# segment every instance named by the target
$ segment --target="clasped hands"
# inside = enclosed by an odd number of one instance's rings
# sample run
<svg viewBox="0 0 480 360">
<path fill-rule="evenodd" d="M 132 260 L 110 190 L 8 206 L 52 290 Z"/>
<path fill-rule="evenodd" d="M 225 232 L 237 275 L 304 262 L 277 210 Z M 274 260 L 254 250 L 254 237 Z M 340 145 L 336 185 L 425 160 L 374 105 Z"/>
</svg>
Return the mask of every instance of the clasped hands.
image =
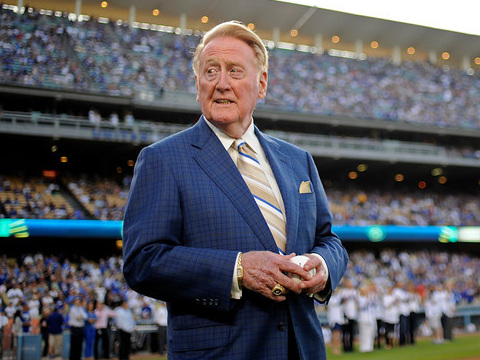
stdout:
<svg viewBox="0 0 480 360">
<path fill-rule="evenodd" d="M 290 291 L 299 294 L 303 293 L 310 294 L 314 294 L 323 290 L 327 284 L 326 270 L 323 266 L 321 260 L 313 254 L 302 254 L 310 258 L 303 268 L 289 260 L 297 254 L 282 255 L 267 251 L 252 251 L 243 253 L 242 262 L 244 273 L 242 285 L 245 288 L 259 293 L 268 298 L 278 302 L 286 300 L 286 293 Z M 284 287 L 286 291 L 281 295 L 274 295 L 271 290 L 278 284 Z M 316 273 L 313 277 L 308 271 L 314 268 L 316 269 Z M 299 276 L 301 280 L 290 278 L 294 274 Z"/>
</svg>

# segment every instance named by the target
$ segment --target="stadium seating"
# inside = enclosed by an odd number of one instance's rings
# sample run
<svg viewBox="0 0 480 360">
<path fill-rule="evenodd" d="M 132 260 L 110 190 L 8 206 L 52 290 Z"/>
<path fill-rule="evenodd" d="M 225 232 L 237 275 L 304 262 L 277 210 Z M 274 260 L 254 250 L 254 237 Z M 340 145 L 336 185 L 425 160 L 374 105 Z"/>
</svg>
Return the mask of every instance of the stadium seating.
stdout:
<svg viewBox="0 0 480 360">
<path fill-rule="evenodd" d="M 158 97 L 168 91 L 194 94 L 196 90 L 191 70 L 191 53 L 199 39 L 198 34 L 186 35 L 130 27 L 126 24 L 102 23 L 93 18 L 82 22 L 69 21 L 68 14 L 42 15 L 31 8 L 20 16 L 7 9 L 0 8 L 0 56 L 2 60 L 0 68 L 0 83 L 6 84 L 79 90 L 117 95 L 134 96 L 146 90 Z M 480 76 L 461 70 L 440 68 L 426 62 L 405 62 L 395 66 L 390 60 L 382 58 L 352 59 L 275 48 L 270 50 L 269 96 L 259 104 L 260 108 L 326 115 L 333 115 L 448 128 L 480 129 Z"/>
<path fill-rule="evenodd" d="M 473 226 L 478 225 L 480 218 L 480 206 L 477 196 L 458 193 L 444 193 L 432 191 L 418 191 L 413 194 L 405 190 L 367 190 L 353 187 L 328 187 L 327 191 L 335 225 L 406 225 Z M 81 176 L 77 178 L 69 178 L 64 181 L 68 188 L 52 195 L 46 183 L 40 179 L 25 182 L 17 177 L 4 177 L 11 185 L 7 188 L 4 184 L 0 190 L 0 202 L 7 211 L 2 215 L 7 218 L 23 217 L 28 218 L 82 218 L 85 210 L 93 218 L 101 220 L 122 220 L 129 186 L 130 176 L 124 177 L 124 183 L 120 184 L 110 179 L 88 178 Z M 30 198 L 41 199 L 35 202 L 35 210 L 25 211 Z M 28 196 L 24 194 L 24 189 L 35 189 L 35 194 Z M 70 204 L 63 196 L 68 195 L 74 200 Z M 55 211 L 65 207 L 65 211 Z M 13 209 L 15 216 L 10 215 Z M 39 206 L 39 203 L 48 205 Z"/>
<path fill-rule="evenodd" d="M 0 194 L 0 201 L 1 217 L 12 218 L 28 218 L 51 219 L 80 219 L 84 218 L 82 209 L 75 204 L 70 203 L 63 192 L 56 183 L 39 178 L 24 179 L 14 176 L 1 177 Z"/>
</svg>

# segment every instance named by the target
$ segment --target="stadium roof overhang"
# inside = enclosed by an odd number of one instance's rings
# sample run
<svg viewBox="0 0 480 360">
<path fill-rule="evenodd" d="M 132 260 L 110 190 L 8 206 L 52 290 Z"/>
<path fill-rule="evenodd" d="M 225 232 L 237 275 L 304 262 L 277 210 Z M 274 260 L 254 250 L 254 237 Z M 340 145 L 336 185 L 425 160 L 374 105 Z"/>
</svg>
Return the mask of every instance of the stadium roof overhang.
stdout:
<svg viewBox="0 0 480 360">
<path fill-rule="evenodd" d="M 366 47 L 373 40 L 378 41 L 381 46 L 392 48 L 397 45 L 402 49 L 413 46 L 424 52 L 434 52 L 440 54 L 446 51 L 459 59 L 465 57 L 473 58 L 479 56 L 480 42 L 480 36 L 469 35 L 402 23 L 337 12 L 318 8 L 313 11 L 309 7 L 269 0 L 197 0 L 193 1 L 175 0 L 146 0 L 141 2 L 134 0 L 116 0 L 114 5 L 126 8 L 135 7 L 137 12 L 142 11 L 151 13 L 153 9 L 160 9 L 160 17 L 166 17 L 179 19 L 183 13 L 190 24 L 196 22 L 201 26 L 201 16 L 209 16 L 209 23 L 207 29 L 213 24 L 232 19 L 255 24 L 255 28 L 263 37 L 277 27 L 281 34 L 289 34 L 294 27 L 300 25 L 298 41 L 302 38 L 313 38 L 320 34 L 328 40 L 335 35 L 339 36 L 342 42 L 353 44 L 360 40 Z M 84 3 L 95 3 L 98 7 L 99 0 L 83 0 Z M 432 16 L 435 16 L 435 9 L 432 9 Z"/>
</svg>

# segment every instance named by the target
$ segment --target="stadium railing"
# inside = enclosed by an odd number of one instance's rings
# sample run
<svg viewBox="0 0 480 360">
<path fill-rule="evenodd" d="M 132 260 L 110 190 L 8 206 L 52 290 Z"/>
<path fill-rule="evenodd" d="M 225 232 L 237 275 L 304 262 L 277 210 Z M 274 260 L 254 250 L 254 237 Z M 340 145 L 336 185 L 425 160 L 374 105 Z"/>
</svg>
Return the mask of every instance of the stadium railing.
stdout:
<svg viewBox="0 0 480 360">
<path fill-rule="evenodd" d="M 115 126 L 109 123 L 106 119 L 99 124 L 94 124 L 84 117 L 72 116 L 64 114 L 57 115 L 34 112 L 27 113 L 23 112 L 5 111 L 0 120 L 0 132 L 36 136 L 55 136 L 76 139 L 123 142 L 138 144 L 149 144 L 162 139 L 186 128 L 186 125 L 161 123 L 142 120 L 137 120 L 133 125 L 122 123 Z M 445 147 L 436 145 L 401 141 L 348 138 L 267 130 L 266 132 L 301 147 L 310 152 L 315 156 L 324 156 L 338 158 L 365 159 L 387 161 L 405 161 L 417 163 L 440 163 L 444 165 L 464 166 L 480 168 L 480 158 L 463 157 L 460 152 L 449 152 Z"/>
</svg>

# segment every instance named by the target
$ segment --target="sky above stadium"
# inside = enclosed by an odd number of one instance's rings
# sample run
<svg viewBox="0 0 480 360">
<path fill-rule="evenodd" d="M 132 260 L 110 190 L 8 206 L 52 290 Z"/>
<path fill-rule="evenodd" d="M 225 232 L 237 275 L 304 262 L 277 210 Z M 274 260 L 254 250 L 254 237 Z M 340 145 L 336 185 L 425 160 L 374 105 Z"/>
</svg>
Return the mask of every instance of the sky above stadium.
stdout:
<svg viewBox="0 0 480 360">
<path fill-rule="evenodd" d="M 480 1 L 474 0 L 405 0 L 399 1 L 377 0 L 275 0 L 285 2 L 353 14 L 411 24 L 475 35 L 480 36 L 480 22 L 478 19 L 480 12 Z"/>
</svg>

